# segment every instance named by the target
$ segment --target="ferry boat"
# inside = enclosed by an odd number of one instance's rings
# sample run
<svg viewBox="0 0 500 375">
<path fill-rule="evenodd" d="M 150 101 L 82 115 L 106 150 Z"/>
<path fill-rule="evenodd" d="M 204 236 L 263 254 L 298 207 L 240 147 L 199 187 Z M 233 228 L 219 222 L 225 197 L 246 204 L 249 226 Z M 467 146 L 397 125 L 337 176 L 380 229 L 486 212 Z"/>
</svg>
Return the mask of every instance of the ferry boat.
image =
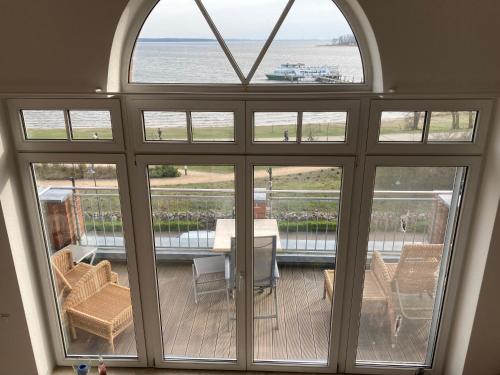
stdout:
<svg viewBox="0 0 500 375">
<path fill-rule="evenodd" d="M 302 81 L 322 82 L 334 83 L 337 79 L 340 83 L 340 75 L 337 67 L 322 66 L 320 67 L 307 66 L 302 63 L 285 63 L 287 64 L 282 64 L 271 73 L 266 74 L 267 80 L 289 81 L 293 82 Z"/>
</svg>

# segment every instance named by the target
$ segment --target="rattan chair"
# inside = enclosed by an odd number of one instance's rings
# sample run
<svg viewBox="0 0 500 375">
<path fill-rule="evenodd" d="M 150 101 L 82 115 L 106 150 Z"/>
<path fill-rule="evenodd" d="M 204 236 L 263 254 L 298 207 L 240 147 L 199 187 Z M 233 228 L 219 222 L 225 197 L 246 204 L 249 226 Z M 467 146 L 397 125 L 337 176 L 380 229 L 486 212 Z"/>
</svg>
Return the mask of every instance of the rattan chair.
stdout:
<svg viewBox="0 0 500 375">
<path fill-rule="evenodd" d="M 59 296 L 63 296 L 71 291 L 76 283 L 89 271 L 95 267 L 85 263 L 74 264 L 71 250 L 67 249 L 62 249 L 52 254 L 51 259 L 52 267 L 56 278 Z M 118 283 L 118 275 L 114 272 L 112 272 L 112 276 L 113 282 Z"/>
<path fill-rule="evenodd" d="M 56 277 L 58 290 L 60 295 L 63 295 L 70 292 L 75 284 L 89 271 L 93 268 L 90 264 L 82 263 L 74 264 L 71 251 L 67 249 L 63 249 L 54 253 L 51 257 L 52 268 Z"/>
<path fill-rule="evenodd" d="M 71 335 L 73 339 L 77 339 L 76 328 L 83 330 L 107 340 L 114 353 L 114 339 L 123 331 L 133 323 L 132 306 L 131 302 L 130 289 L 126 287 L 118 285 L 113 282 L 110 261 L 104 260 L 87 272 L 73 288 L 67 297 L 64 303 L 63 309 L 67 313 Z"/>
<path fill-rule="evenodd" d="M 379 252 L 375 251 L 374 255 L 378 260 L 378 266 L 385 275 L 388 281 L 384 286 L 389 298 L 389 306 L 388 310 L 389 320 L 393 325 L 394 343 L 405 320 L 416 320 L 429 321 L 432 317 L 434 309 L 435 296 L 439 271 L 443 249 L 443 244 L 407 244 L 403 246 L 399 263 L 385 263 Z"/>
</svg>

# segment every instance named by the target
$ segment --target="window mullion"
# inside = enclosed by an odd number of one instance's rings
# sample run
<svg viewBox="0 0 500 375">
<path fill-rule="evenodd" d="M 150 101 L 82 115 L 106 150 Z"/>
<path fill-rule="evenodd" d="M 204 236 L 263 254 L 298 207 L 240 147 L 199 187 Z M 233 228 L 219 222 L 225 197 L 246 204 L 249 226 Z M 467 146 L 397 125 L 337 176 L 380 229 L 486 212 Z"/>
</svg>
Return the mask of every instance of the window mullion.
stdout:
<svg viewBox="0 0 500 375">
<path fill-rule="evenodd" d="M 423 139 L 423 143 L 427 143 L 429 132 L 429 128 L 431 115 L 431 111 L 426 111 L 425 114 L 424 124 L 423 128 L 424 126 L 423 132 L 424 130 Z"/>
<path fill-rule="evenodd" d="M 245 84 L 245 77 L 231 53 L 220 33 L 214 23 L 206 9 L 200 0 L 195 0 L 195 1 L 215 36 L 217 40 L 224 52 L 229 61 L 239 78 L 242 84 Z"/>
<path fill-rule="evenodd" d="M 295 0 L 289 0 L 286 6 L 271 33 L 254 63 L 246 78 L 244 82 L 245 84 L 249 84 L 261 62 L 280 28 Z"/>
<path fill-rule="evenodd" d="M 70 110 L 66 109 L 64 111 L 64 117 L 66 128 L 67 140 L 71 141 L 73 140 L 71 124 L 70 118 L 69 111 Z"/>
<path fill-rule="evenodd" d="M 297 143 L 299 143 L 300 145 L 302 138 L 302 128 L 303 112 L 301 111 L 300 110 L 297 114 Z"/>
<path fill-rule="evenodd" d="M 188 139 L 188 143 L 192 143 L 193 141 L 192 121 L 191 111 L 186 111 L 187 125 Z"/>
</svg>

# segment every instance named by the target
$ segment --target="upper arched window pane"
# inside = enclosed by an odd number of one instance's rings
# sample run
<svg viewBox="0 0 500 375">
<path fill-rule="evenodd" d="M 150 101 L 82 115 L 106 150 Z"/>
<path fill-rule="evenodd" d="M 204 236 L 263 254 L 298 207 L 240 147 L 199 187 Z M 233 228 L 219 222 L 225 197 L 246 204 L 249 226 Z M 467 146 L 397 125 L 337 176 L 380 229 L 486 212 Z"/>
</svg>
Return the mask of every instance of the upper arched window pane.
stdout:
<svg viewBox="0 0 500 375">
<path fill-rule="evenodd" d="M 364 83 L 365 79 L 359 46 L 352 30 L 344 15 L 332 0 L 246 0 L 242 1 L 222 0 L 160 0 L 145 21 L 137 39 L 131 59 L 130 83 L 215 84 L 239 83 L 248 84 L 329 84 Z"/>
</svg>

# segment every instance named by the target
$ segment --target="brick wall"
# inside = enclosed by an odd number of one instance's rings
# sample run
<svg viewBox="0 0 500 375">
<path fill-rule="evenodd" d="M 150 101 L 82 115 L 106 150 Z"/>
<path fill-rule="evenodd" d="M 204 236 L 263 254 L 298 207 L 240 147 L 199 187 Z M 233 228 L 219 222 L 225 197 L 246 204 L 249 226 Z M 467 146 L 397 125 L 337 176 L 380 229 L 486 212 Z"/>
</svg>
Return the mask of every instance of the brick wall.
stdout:
<svg viewBox="0 0 500 375">
<path fill-rule="evenodd" d="M 429 236 L 429 243 L 436 244 L 440 244 L 444 243 L 445 236 L 447 224 L 448 220 L 449 208 L 448 204 L 442 200 L 439 196 L 436 196 L 433 204 L 434 212 L 434 219 L 429 221 L 429 226 L 428 230 Z"/>
<path fill-rule="evenodd" d="M 85 231 L 82 208 L 79 196 L 75 198 L 74 202 L 76 207 L 73 207 L 73 199 L 72 195 L 68 195 L 68 198 L 62 202 L 50 201 L 45 202 L 45 220 L 48 234 L 53 250 L 56 251 L 70 244 L 76 244 L 78 240 L 78 234 L 82 235 Z M 77 226 L 78 225 L 79 232 L 78 233 Z"/>
</svg>

